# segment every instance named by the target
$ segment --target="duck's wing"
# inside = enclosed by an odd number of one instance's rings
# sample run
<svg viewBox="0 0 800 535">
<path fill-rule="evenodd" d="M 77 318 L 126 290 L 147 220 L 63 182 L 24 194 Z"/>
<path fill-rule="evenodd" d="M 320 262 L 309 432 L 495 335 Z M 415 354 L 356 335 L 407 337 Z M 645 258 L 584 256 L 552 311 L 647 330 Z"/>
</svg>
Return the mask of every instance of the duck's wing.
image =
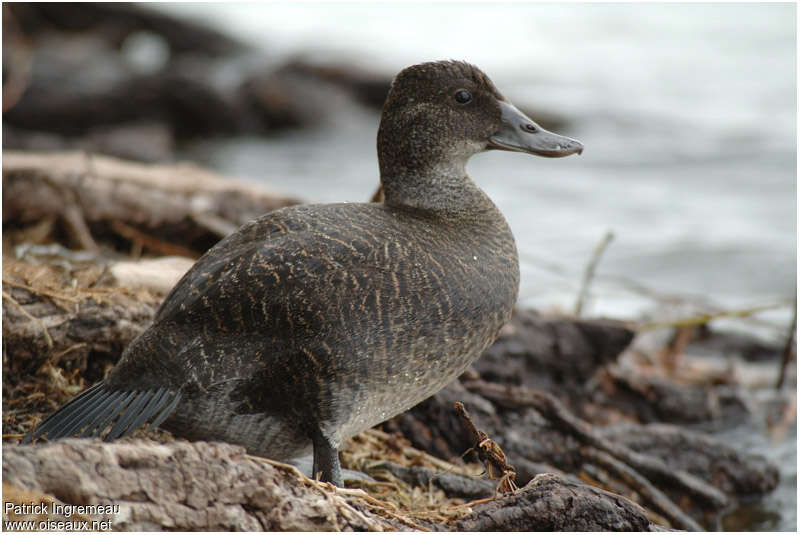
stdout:
<svg viewBox="0 0 800 535">
<path fill-rule="evenodd" d="M 302 211 L 298 208 L 307 209 L 307 207 L 288 207 L 262 216 L 244 225 L 232 234 L 223 239 L 205 253 L 190 269 L 173 288 L 164 300 L 153 321 L 158 322 L 188 307 L 186 302 L 194 296 L 201 295 L 219 281 L 226 266 L 239 259 L 253 254 L 255 250 L 276 241 L 287 235 L 301 230 L 291 214 Z"/>
</svg>

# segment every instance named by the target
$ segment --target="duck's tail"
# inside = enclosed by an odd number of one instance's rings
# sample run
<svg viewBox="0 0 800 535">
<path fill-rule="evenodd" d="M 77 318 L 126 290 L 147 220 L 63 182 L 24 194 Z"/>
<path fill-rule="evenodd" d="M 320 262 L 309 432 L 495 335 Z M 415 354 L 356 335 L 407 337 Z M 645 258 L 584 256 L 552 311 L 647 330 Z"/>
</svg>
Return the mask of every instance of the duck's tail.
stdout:
<svg viewBox="0 0 800 535">
<path fill-rule="evenodd" d="M 80 437 L 99 437 L 113 422 L 113 426 L 103 440 L 110 441 L 131 433 L 152 419 L 148 430 L 159 426 L 173 411 L 181 398 L 181 394 L 162 387 L 157 389 L 128 391 L 110 390 L 104 382 L 100 382 L 76 397 L 49 416 L 39 425 L 23 438 L 22 443 L 28 443 L 40 437 L 46 437 L 52 440 L 73 436 L 80 432 Z"/>
</svg>

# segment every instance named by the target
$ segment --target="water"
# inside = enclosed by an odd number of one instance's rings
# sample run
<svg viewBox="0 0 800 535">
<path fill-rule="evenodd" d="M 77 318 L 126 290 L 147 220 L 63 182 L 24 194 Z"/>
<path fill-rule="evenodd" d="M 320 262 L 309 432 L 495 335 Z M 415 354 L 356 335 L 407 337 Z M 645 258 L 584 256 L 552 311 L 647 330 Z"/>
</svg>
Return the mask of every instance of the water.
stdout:
<svg viewBox="0 0 800 535">
<path fill-rule="evenodd" d="M 738 309 L 783 302 L 783 306 L 750 319 L 719 321 L 714 326 L 740 328 L 776 340 L 785 335 L 796 290 L 796 7 L 792 4 L 595 4 L 451 4 L 352 4 L 166 5 L 162 9 L 206 20 L 262 49 L 274 66 L 299 51 L 314 59 L 342 59 L 390 74 L 419 61 L 448 58 L 465 59 L 479 65 L 517 107 L 554 113 L 568 121 L 559 132 L 585 143 L 584 156 L 553 160 L 496 152 L 478 155 L 470 161 L 469 172 L 505 213 L 517 239 L 521 258 L 521 304 L 545 309 L 573 310 L 584 267 L 607 230 L 616 236 L 600 261 L 586 313 L 624 318 L 686 313 L 686 308 L 670 309 L 630 284 L 630 280 L 663 296 L 680 296 L 715 307 Z M 312 201 L 366 200 L 378 183 L 374 144 L 378 115 L 353 104 L 336 100 L 334 120 L 316 130 L 270 139 L 242 139 L 195 146 L 186 153 L 224 172 L 264 182 L 283 191 Z M 796 529 L 795 467 L 782 463 L 781 506 L 795 506 L 773 529 Z M 780 446 L 796 452 L 795 433 Z M 774 454 L 775 449 L 765 443 L 756 447 Z"/>
</svg>

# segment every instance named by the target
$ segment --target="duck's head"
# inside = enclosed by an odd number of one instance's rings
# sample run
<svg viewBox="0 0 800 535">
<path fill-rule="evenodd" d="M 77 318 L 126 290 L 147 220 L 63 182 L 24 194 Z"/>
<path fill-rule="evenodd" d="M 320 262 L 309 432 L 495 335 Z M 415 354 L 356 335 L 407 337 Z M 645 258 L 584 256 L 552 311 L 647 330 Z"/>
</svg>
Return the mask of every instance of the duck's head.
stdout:
<svg viewBox="0 0 800 535">
<path fill-rule="evenodd" d="M 494 149 L 522 152 L 547 157 L 561 157 L 582 152 L 583 146 L 580 142 L 545 130 L 510 103 L 479 68 L 467 63 L 458 61 L 440 61 L 414 65 L 403 70 L 395 77 L 383 108 L 378 137 L 378 150 L 382 179 L 392 175 L 430 172 L 431 169 L 463 168 L 468 158 L 478 152 Z"/>
</svg>

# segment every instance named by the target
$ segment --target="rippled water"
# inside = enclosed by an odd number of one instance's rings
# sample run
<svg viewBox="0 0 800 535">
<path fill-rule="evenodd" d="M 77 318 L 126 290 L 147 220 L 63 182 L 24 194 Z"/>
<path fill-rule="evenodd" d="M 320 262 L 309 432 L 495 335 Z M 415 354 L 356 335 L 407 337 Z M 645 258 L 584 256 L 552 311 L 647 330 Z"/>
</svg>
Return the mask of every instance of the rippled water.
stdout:
<svg viewBox="0 0 800 535">
<path fill-rule="evenodd" d="M 696 296 L 695 300 L 735 309 L 791 301 L 796 289 L 796 9 L 793 4 L 547 5 L 504 4 L 370 5 L 182 5 L 165 8 L 205 19 L 262 48 L 276 64 L 291 54 L 304 51 L 312 59 L 333 58 L 392 73 L 411 63 L 442 58 L 467 59 L 487 72 L 506 96 L 520 107 L 554 114 L 568 120 L 561 133 L 580 139 L 586 146 L 583 156 L 552 160 L 499 152 L 477 155 L 469 165 L 470 173 L 504 211 L 518 240 L 522 267 L 521 303 L 542 308 L 573 309 L 584 267 L 606 231 L 616 235 L 599 264 L 588 314 L 635 318 L 664 312 L 664 307 L 631 286 L 631 280 L 662 295 Z M 203 160 L 223 171 L 267 183 L 279 189 L 313 201 L 366 200 L 378 182 L 374 145 L 378 115 L 355 105 L 336 101 L 334 120 L 316 130 L 270 139 L 243 139 L 195 147 L 186 156 Z M 796 529 L 795 467 L 785 465 L 796 450 L 795 434 L 778 448 L 755 445 L 772 454 L 779 450 L 784 477 L 776 506 L 788 513 L 770 529 Z M 790 307 L 759 314 L 760 324 L 728 321 L 733 327 L 756 329 L 776 340 L 789 327 Z"/>
</svg>

